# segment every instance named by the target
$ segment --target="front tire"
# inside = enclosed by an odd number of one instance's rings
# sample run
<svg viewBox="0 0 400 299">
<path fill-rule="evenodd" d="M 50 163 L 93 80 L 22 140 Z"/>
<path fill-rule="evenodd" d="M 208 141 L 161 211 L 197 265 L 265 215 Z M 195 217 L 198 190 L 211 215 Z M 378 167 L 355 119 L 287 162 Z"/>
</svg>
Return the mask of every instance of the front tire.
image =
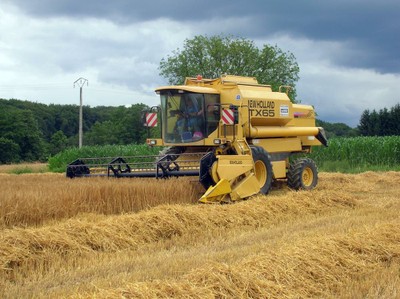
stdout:
<svg viewBox="0 0 400 299">
<path fill-rule="evenodd" d="M 264 148 L 256 146 L 251 146 L 252 154 L 255 167 L 254 166 L 255 175 L 260 184 L 260 193 L 264 194 L 268 193 L 271 187 L 273 175 L 273 170 L 270 156 Z"/>
<path fill-rule="evenodd" d="M 295 190 L 312 190 L 317 185 L 318 181 L 318 172 L 317 167 L 315 163 L 312 159 L 308 158 L 300 158 L 291 163 L 288 171 L 287 178 L 289 187 Z"/>
</svg>

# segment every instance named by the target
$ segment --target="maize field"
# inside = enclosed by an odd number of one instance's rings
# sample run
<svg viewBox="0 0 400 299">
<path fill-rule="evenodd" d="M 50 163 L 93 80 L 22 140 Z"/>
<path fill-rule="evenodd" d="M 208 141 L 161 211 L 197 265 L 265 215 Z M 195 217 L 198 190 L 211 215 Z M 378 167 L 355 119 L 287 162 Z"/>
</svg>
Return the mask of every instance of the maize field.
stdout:
<svg viewBox="0 0 400 299">
<path fill-rule="evenodd" d="M 355 172 L 364 168 L 368 169 L 370 167 L 385 168 L 400 169 L 400 136 L 389 136 L 379 137 L 374 137 L 335 138 L 329 140 L 329 146 L 325 148 L 321 147 L 315 147 L 310 157 L 315 160 L 320 169 L 326 170 L 325 165 L 339 162 L 339 165 L 347 165 L 346 168 Z"/>
</svg>

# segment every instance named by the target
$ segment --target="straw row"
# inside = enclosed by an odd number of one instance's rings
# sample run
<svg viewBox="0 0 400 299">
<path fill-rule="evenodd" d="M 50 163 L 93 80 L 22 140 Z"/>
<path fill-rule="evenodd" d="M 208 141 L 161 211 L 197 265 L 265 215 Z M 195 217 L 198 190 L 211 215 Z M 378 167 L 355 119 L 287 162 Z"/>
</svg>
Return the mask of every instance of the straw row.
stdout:
<svg viewBox="0 0 400 299">
<path fill-rule="evenodd" d="M 358 294 L 349 294 L 347 288 L 351 281 L 356 283 L 385 269 L 389 269 L 394 264 L 395 272 L 400 270 L 398 263 L 400 255 L 400 223 L 388 223 L 349 233 L 309 238 L 290 246 L 283 247 L 279 252 L 271 252 L 267 250 L 261 254 L 253 255 L 238 263 L 231 265 L 223 263 L 210 263 L 199 269 L 194 270 L 180 279 L 164 281 L 160 280 L 153 281 L 132 283 L 123 288 L 99 290 L 95 293 L 87 294 L 81 297 L 112 298 L 120 297 L 127 298 L 316 298 L 351 297 L 358 296 L 371 298 L 398 298 L 400 290 L 400 279 L 390 282 L 381 279 L 381 283 L 374 288 L 364 289 L 357 289 Z"/>
<path fill-rule="evenodd" d="M 82 254 L 98 251 L 114 252 L 119 250 L 134 249 L 143 244 L 165 240 L 176 236 L 200 234 L 208 230 L 238 228 L 246 226 L 255 228 L 266 226 L 309 213 L 322 213 L 330 207 L 352 207 L 357 203 L 337 192 L 312 194 L 311 192 L 290 192 L 283 196 L 262 197 L 233 205 L 199 205 L 191 206 L 173 205 L 161 206 L 135 214 L 128 214 L 116 216 L 98 216 L 78 217 L 62 222 L 38 228 L 17 228 L 4 230 L 0 237 L 0 264 L 2 269 L 7 272 L 12 271 L 24 264 L 34 264 L 46 262 L 55 255 Z"/>
</svg>

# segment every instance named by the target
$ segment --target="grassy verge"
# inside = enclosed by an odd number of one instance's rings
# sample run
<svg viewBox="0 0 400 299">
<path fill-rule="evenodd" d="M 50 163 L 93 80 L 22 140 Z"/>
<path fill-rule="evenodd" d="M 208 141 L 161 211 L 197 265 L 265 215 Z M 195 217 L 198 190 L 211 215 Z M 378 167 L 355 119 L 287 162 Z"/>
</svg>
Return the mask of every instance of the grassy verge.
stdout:
<svg viewBox="0 0 400 299">
<path fill-rule="evenodd" d="M 336 172 L 354 174 L 370 171 L 378 171 L 382 172 L 391 171 L 400 171 L 400 165 L 372 165 L 366 164 L 354 166 L 351 166 L 351 162 L 347 160 L 342 161 L 325 161 L 318 165 L 319 172 Z"/>
<path fill-rule="evenodd" d="M 44 173 L 49 171 L 48 168 L 47 163 L 24 163 L 20 164 L 12 164 L 0 165 L 0 173 L 16 174 L 37 173 Z"/>
</svg>

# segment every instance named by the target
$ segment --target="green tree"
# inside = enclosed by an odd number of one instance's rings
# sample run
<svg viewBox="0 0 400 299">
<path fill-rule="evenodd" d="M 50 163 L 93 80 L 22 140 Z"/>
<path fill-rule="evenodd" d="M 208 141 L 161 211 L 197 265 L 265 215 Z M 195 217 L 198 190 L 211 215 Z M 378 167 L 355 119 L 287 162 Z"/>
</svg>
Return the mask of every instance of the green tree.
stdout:
<svg viewBox="0 0 400 299">
<path fill-rule="evenodd" d="M 50 147 L 50 154 L 53 155 L 54 155 L 65 149 L 67 146 L 67 138 L 65 134 L 60 130 L 59 130 L 51 136 Z"/>
<path fill-rule="evenodd" d="M 0 138 L 0 153 L 1 151 L 0 159 L 0 163 L 4 163 L 17 162 L 21 159 L 19 154 L 20 150 L 19 145 L 14 142 L 11 140 L 1 137 Z"/>
<path fill-rule="evenodd" d="M 364 110 L 361 116 L 358 128 L 359 131 L 362 136 L 370 136 L 371 132 L 372 132 L 371 115 L 369 110 L 367 109 L 368 110 Z"/>
<path fill-rule="evenodd" d="M 380 128 L 380 120 L 379 113 L 375 110 L 373 110 L 370 115 L 370 122 L 371 128 L 369 136 L 379 136 L 381 131 Z"/>
<path fill-rule="evenodd" d="M 143 123 L 142 114 L 144 110 L 148 109 L 147 105 L 141 104 L 135 104 L 129 108 L 125 108 L 125 110 L 120 114 L 118 116 L 120 130 L 119 135 L 121 139 L 122 144 L 126 144 L 135 143 L 140 144 L 145 142 L 146 134 L 146 129 Z"/>
<path fill-rule="evenodd" d="M 215 78 L 225 73 L 233 75 L 256 77 L 259 83 L 272 85 L 273 90 L 277 91 L 281 85 L 290 85 L 292 89 L 289 95 L 292 100 L 295 100 L 296 92 L 295 85 L 299 78 L 299 67 L 293 54 L 289 52 L 284 52 L 276 46 L 263 45 L 262 49 L 258 48 L 253 41 L 242 38 L 236 38 L 218 35 L 209 37 L 200 35 L 190 39 L 186 39 L 183 46 L 183 50 L 177 49 L 172 54 L 161 60 L 159 68 L 161 76 L 167 79 L 170 84 L 182 84 L 186 77 L 193 77 L 199 74 L 206 78 Z"/>
<path fill-rule="evenodd" d="M 393 135 L 400 135 L 400 104 L 396 104 L 395 106 L 390 109 L 390 113 L 392 121 L 393 127 Z"/>
<path fill-rule="evenodd" d="M 0 136 L 10 140 L 19 145 L 21 161 L 35 161 L 43 158 L 44 154 L 43 139 L 36 120 L 31 110 L 21 110 L 13 108 L 0 111 Z"/>
<path fill-rule="evenodd" d="M 371 112 L 368 110 L 363 111 L 360 120 L 358 127 L 361 135 L 366 136 L 381 136 L 400 135 L 400 104 L 396 104 L 395 106 L 390 109 L 384 108 L 378 111 L 374 110 Z"/>
<path fill-rule="evenodd" d="M 119 125 L 112 121 L 108 120 L 103 122 L 96 122 L 92 127 L 90 131 L 84 134 L 84 141 L 85 145 L 99 145 L 116 144 L 120 144 L 120 138 L 118 138 L 118 134 L 120 131 Z"/>
<path fill-rule="evenodd" d="M 56 131 L 61 130 L 68 137 L 74 136 L 74 135 L 78 133 L 79 123 L 79 107 L 74 105 L 63 105 L 57 109 L 55 117 L 55 127 Z"/>
<path fill-rule="evenodd" d="M 112 111 L 111 118 L 110 120 L 95 123 L 89 131 L 84 134 L 84 143 L 87 145 L 94 145 L 117 144 L 123 145 L 128 144 L 135 143 L 139 144 L 144 143 L 147 134 L 146 129 L 143 124 L 143 120 L 142 116 L 143 112 L 148 109 L 148 106 L 141 104 L 135 104 L 128 108 L 122 106 L 118 107 Z"/>
<path fill-rule="evenodd" d="M 384 108 L 379 111 L 379 134 L 380 136 L 384 136 L 393 135 L 393 131 L 391 116 L 387 108 Z"/>
<path fill-rule="evenodd" d="M 331 123 L 316 119 L 316 125 L 319 126 L 323 127 L 325 131 L 328 138 L 337 137 L 354 137 L 358 135 L 359 133 L 357 129 L 352 128 L 349 126 L 343 123 Z"/>
</svg>

